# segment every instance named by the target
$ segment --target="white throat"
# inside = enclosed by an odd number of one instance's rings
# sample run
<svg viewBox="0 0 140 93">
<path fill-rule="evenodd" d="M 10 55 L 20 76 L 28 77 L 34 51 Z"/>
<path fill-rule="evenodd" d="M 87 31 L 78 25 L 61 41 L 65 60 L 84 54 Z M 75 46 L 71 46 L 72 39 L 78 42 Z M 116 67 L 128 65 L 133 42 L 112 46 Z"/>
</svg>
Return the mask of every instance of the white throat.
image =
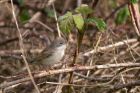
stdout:
<svg viewBox="0 0 140 93">
<path fill-rule="evenodd" d="M 55 64 L 56 63 L 60 61 L 63 57 L 65 52 L 66 46 L 66 44 L 65 44 L 61 46 L 57 48 L 56 48 L 55 52 L 54 52 L 52 57 L 48 58 L 46 58 L 46 61 L 45 59 L 43 63 L 47 65 Z"/>
<path fill-rule="evenodd" d="M 61 59 L 63 57 L 65 52 L 66 46 L 66 44 L 65 44 L 61 46 L 56 49 L 57 53 L 56 51 L 56 55 L 61 56 Z"/>
</svg>

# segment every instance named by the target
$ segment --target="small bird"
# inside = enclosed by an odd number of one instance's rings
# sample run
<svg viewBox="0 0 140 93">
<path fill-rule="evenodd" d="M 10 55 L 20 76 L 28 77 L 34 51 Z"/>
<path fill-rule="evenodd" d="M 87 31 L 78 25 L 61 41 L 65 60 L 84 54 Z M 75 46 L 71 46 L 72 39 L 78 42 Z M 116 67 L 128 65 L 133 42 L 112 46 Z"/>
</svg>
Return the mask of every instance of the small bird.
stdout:
<svg viewBox="0 0 140 93">
<path fill-rule="evenodd" d="M 61 37 L 59 37 L 55 39 L 48 48 L 43 50 L 38 57 L 34 58 L 31 62 L 31 63 L 35 63 L 41 65 L 51 66 L 55 64 L 60 62 L 60 61 L 63 57 L 65 52 L 66 46 L 66 41 Z"/>
</svg>

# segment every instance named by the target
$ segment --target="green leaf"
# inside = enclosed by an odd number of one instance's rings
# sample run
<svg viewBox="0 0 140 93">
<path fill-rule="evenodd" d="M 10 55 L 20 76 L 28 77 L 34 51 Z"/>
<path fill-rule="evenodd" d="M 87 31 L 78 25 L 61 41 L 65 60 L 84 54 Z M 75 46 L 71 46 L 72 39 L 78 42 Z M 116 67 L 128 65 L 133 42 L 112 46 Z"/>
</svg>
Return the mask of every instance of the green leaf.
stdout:
<svg viewBox="0 0 140 93">
<path fill-rule="evenodd" d="M 100 31 L 104 31 L 106 28 L 106 23 L 102 20 L 104 19 L 94 18 L 89 18 L 85 20 L 87 24 L 88 23 L 95 23 L 95 24 Z"/>
<path fill-rule="evenodd" d="M 90 14 L 94 11 L 88 6 L 89 5 L 83 4 L 82 5 L 76 8 L 75 11 L 75 12 L 80 13 L 85 16 L 86 15 Z"/>
<path fill-rule="evenodd" d="M 111 6 L 109 7 L 113 9 L 117 7 L 118 7 L 116 1 L 115 0 L 111 0 L 107 3 Z"/>
<path fill-rule="evenodd" d="M 60 29 L 62 31 L 67 33 L 71 32 L 71 31 L 74 27 L 74 23 L 72 13 L 71 12 L 67 12 L 65 15 L 61 16 L 58 18 Z"/>
<path fill-rule="evenodd" d="M 46 10 L 44 10 L 48 17 L 53 18 L 54 18 L 54 11 L 50 9 L 46 8 L 44 9 Z"/>
<path fill-rule="evenodd" d="M 24 4 L 24 0 L 17 0 L 20 6 L 23 6 Z"/>
<path fill-rule="evenodd" d="M 76 26 L 79 30 L 80 31 L 82 31 L 84 26 L 84 20 L 81 14 L 77 14 L 73 15 L 74 22 Z"/>
<path fill-rule="evenodd" d="M 125 23 L 129 15 L 129 11 L 127 7 L 125 7 L 121 9 L 117 14 L 115 21 L 118 25 L 119 24 Z"/>
<path fill-rule="evenodd" d="M 139 0 L 130 0 L 131 3 L 138 3 Z"/>
<path fill-rule="evenodd" d="M 22 11 L 20 15 L 20 18 L 21 22 L 24 22 L 30 19 L 30 17 L 29 13 L 27 9 L 26 9 L 22 10 Z"/>
</svg>

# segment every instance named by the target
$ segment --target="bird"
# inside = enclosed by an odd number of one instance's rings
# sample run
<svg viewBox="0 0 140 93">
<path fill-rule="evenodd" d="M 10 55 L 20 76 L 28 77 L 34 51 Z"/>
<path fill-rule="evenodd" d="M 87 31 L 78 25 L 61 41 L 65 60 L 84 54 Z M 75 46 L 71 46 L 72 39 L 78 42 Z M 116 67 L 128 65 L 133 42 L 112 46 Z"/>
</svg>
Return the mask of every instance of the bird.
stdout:
<svg viewBox="0 0 140 93">
<path fill-rule="evenodd" d="M 31 61 L 31 63 L 33 63 L 46 66 L 51 66 L 55 64 L 60 62 L 63 57 L 65 53 L 66 45 L 66 40 L 64 38 L 60 37 L 59 37 L 55 39 L 48 48 L 43 50 L 39 55 L 40 56 L 38 56 Z"/>
</svg>

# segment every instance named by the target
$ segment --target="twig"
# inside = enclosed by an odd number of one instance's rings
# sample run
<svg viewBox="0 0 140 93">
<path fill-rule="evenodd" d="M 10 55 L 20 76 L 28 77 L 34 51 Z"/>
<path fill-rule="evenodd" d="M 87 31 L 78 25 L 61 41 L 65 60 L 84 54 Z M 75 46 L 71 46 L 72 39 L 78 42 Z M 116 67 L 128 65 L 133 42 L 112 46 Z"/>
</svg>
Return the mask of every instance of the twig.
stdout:
<svg viewBox="0 0 140 93">
<path fill-rule="evenodd" d="M 70 6 L 71 2 L 71 0 L 65 0 L 64 6 L 62 10 L 62 13 L 65 13 L 69 6 Z"/>
<path fill-rule="evenodd" d="M 13 17 L 15 21 L 16 27 L 17 25 L 17 29 L 19 36 L 19 42 L 20 48 L 22 55 L 22 57 L 27 68 L 28 73 L 32 82 L 34 86 L 37 91 L 37 93 L 40 93 L 39 89 L 36 84 L 31 73 L 31 71 L 28 64 L 27 60 L 26 60 L 24 48 L 23 39 L 18 25 L 16 17 L 14 10 L 13 0 L 11 0 L 12 9 Z"/>
<path fill-rule="evenodd" d="M 135 29 L 135 31 L 139 37 L 140 35 L 140 24 L 139 19 L 140 21 L 139 14 L 140 16 L 139 11 L 139 7 L 137 3 L 135 4 L 129 3 L 128 6 L 130 12 L 133 25 Z"/>
<path fill-rule="evenodd" d="M 81 5 L 83 0 L 77 0 L 77 7 Z"/>
<path fill-rule="evenodd" d="M 115 47 L 119 47 L 125 45 L 126 43 L 131 44 L 129 43 L 134 43 L 138 41 L 137 39 L 128 39 L 130 40 L 125 40 L 118 42 L 117 43 L 108 45 L 103 47 L 99 47 L 95 50 L 90 51 L 83 54 L 84 56 L 88 56 L 92 54 L 93 53 L 100 52 L 101 51 L 105 51 Z"/>
<path fill-rule="evenodd" d="M 136 86 L 140 86 L 140 80 L 137 80 L 129 83 L 123 84 L 118 84 L 112 87 L 107 93 L 111 93 L 121 89 L 123 88 L 127 88 Z"/>
<path fill-rule="evenodd" d="M 128 4 L 128 2 L 127 2 L 123 4 L 118 7 L 112 12 L 104 19 L 106 21 L 110 18 L 119 10 Z"/>
<path fill-rule="evenodd" d="M 4 0 L 0 1 L 0 3 L 4 3 L 8 1 L 9 0 Z"/>
<path fill-rule="evenodd" d="M 8 54 L 20 54 L 21 56 L 21 52 L 18 48 L 18 50 L 0 50 L 0 56 L 2 56 Z M 25 52 L 29 51 L 30 53 L 39 53 L 43 50 L 41 49 L 31 49 L 30 52 L 28 49 L 24 49 Z"/>
<path fill-rule="evenodd" d="M 52 4 L 57 0 L 49 0 L 47 6 L 48 4 L 48 6 Z"/>
<path fill-rule="evenodd" d="M 96 7 L 99 1 L 100 0 L 92 0 L 91 4 L 90 2 L 90 7 L 93 9 Z"/>
<path fill-rule="evenodd" d="M 11 38 L 4 41 L 0 42 L 0 46 L 6 45 L 7 44 L 11 42 L 13 42 L 19 40 L 19 38 L 17 37 L 13 37 L 15 38 Z"/>
<path fill-rule="evenodd" d="M 128 50 L 132 49 L 134 51 L 133 47 L 134 48 L 137 47 L 139 44 L 139 42 L 137 42 L 131 46 L 130 47 L 130 48 L 127 48 L 126 51 L 122 51 L 117 55 L 113 57 L 114 58 L 110 60 L 109 63 L 111 63 L 116 60 L 120 57 L 124 55 L 130 51 Z"/>
<path fill-rule="evenodd" d="M 33 21 L 43 26 L 49 30 L 49 31 L 54 32 L 54 30 L 52 28 L 38 20 L 35 20 Z"/>
<path fill-rule="evenodd" d="M 135 39 L 131 39 L 127 40 L 124 40 L 116 43 L 112 45 L 112 44 L 106 46 L 100 47 L 99 47 L 96 49 L 94 49 L 83 54 L 80 54 L 84 56 L 89 56 L 94 53 L 96 53 L 102 51 L 108 51 L 106 50 L 111 49 L 115 47 L 119 47 L 125 45 L 126 43 L 131 44 L 131 43 L 135 43 L 139 40 Z M 9 51 L 5 50 L 1 50 L 0 52 L 0 56 L 3 55 L 5 55 L 7 53 L 17 54 L 21 54 L 21 51 L 19 50 L 11 50 Z M 42 51 L 42 49 L 31 49 L 30 52 L 33 53 L 38 53 Z M 23 49 L 25 50 L 23 51 L 29 51 L 27 50 Z"/>
<path fill-rule="evenodd" d="M 97 42 L 94 49 L 96 50 L 99 45 L 100 42 L 102 37 L 102 33 L 101 33 Z M 92 55 L 89 65 L 90 66 L 92 66 L 94 62 L 93 59 L 93 55 Z M 86 74 L 86 77 L 89 77 L 91 71 L 89 69 Z M 84 86 L 82 90 L 84 93 L 86 89 Z M 87 81 L 86 80 L 84 85 L 87 85 Z"/>
<path fill-rule="evenodd" d="M 58 74 L 63 73 L 67 73 L 77 71 L 94 70 L 92 69 L 106 69 L 113 68 L 128 67 L 140 67 L 140 63 L 136 63 L 129 62 L 127 63 L 112 64 L 108 64 L 102 65 L 86 66 L 82 66 L 76 67 L 78 66 L 63 69 L 51 70 L 46 72 L 46 69 L 45 71 L 41 71 L 40 73 L 34 75 L 34 78 L 40 78 L 46 76 Z M 13 85 L 24 82 L 30 81 L 31 80 L 29 76 L 28 76 L 25 78 L 14 81 L 3 84 L 0 85 L 0 88 L 3 88 Z"/>
<path fill-rule="evenodd" d="M 61 32 L 59 27 L 58 20 L 55 8 L 54 3 L 52 3 L 54 13 L 56 22 L 58 34 L 59 37 L 61 37 Z"/>
</svg>

